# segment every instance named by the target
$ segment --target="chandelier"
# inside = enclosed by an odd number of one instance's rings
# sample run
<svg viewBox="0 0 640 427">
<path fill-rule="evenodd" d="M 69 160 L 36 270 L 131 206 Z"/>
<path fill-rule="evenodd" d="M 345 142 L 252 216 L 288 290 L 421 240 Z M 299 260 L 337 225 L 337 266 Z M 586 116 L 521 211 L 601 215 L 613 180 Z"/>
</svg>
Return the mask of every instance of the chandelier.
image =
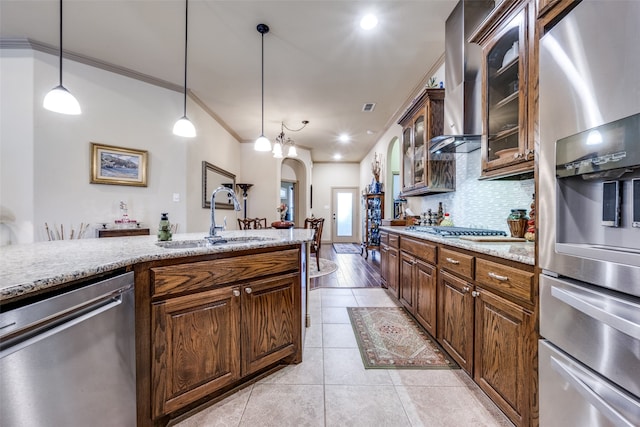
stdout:
<svg viewBox="0 0 640 427">
<path fill-rule="evenodd" d="M 276 137 L 272 152 L 274 158 L 284 158 L 284 149 L 288 147 L 287 157 L 297 157 L 297 151 L 294 142 L 291 138 L 285 136 L 284 129 L 293 132 L 297 132 L 301 130 L 306 127 L 309 122 L 308 120 L 303 120 L 301 128 L 295 129 L 291 129 L 286 126 L 282 121 L 281 124 L 281 130 L 280 134 Z"/>
</svg>

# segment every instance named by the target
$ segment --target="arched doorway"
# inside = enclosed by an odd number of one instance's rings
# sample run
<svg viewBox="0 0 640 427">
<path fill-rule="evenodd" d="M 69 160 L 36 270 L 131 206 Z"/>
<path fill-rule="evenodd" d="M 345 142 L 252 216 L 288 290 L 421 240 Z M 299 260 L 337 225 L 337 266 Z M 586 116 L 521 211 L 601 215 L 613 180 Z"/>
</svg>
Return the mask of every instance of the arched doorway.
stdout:
<svg viewBox="0 0 640 427">
<path fill-rule="evenodd" d="M 387 174 L 385 182 L 390 183 L 386 186 L 385 203 L 385 218 L 395 218 L 394 211 L 395 204 L 394 201 L 398 199 L 402 188 L 400 172 L 400 142 L 398 137 L 394 137 L 389 143 L 387 150 L 387 161 L 386 168 Z"/>
<path fill-rule="evenodd" d="M 281 164 L 280 185 L 280 203 L 287 203 L 288 209 L 286 219 L 295 223 L 297 227 L 302 227 L 307 214 L 308 187 L 306 170 L 306 166 L 302 161 L 291 158 L 284 158 Z"/>
</svg>

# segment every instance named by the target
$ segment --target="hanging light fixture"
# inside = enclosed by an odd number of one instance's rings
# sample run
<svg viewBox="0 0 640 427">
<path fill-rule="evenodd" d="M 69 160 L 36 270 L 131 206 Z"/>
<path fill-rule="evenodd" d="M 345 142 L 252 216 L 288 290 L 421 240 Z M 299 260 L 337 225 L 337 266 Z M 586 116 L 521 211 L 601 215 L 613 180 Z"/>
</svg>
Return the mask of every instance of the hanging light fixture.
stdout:
<svg viewBox="0 0 640 427">
<path fill-rule="evenodd" d="M 185 0 L 185 38 L 184 61 L 184 85 L 183 108 L 183 116 L 174 124 L 173 133 L 178 136 L 187 137 L 196 137 L 196 130 L 192 122 L 186 117 L 187 91 L 187 57 L 188 35 L 188 0 Z"/>
<path fill-rule="evenodd" d="M 262 54 L 261 65 L 261 82 L 262 92 L 261 94 L 262 102 L 261 136 L 255 141 L 254 148 L 257 151 L 271 151 L 271 144 L 269 140 L 265 137 L 264 132 L 264 35 L 269 32 L 269 27 L 265 24 L 257 24 L 257 31 L 261 34 L 262 38 L 262 45 L 261 50 Z"/>
<path fill-rule="evenodd" d="M 284 149 L 288 146 L 287 157 L 297 157 L 297 150 L 295 146 L 294 141 L 290 138 L 286 137 L 284 133 L 284 128 L 292 132 L 296 132 L 300 131 L 305 128 L 308 123 L 309 125 L 309 120 L 303 120 L 301 128 L 295 129 L 291 129 L 286 126 L 283 121 L 281 124 L 281 130 L 280 134 L 276 137 L 276 141 L 273 148 L 274 158 L 283 158 Z"/>
<path fill-rule="evenodd" d="M 45 97 L 43 103 L 43 107 L 48 110 L 64 114 L 75 115 L 81 114 L 81 109 L 79 104 L 75 97 L 63 86 L 62 81 L 63 43 L 63 9 L 62 0 L 59 1 L 59 24 L 60 28 L 59 33 L 59 44 L 60 48 L 59 53 L 59 85 L 50 90 Z"/>
</svg>

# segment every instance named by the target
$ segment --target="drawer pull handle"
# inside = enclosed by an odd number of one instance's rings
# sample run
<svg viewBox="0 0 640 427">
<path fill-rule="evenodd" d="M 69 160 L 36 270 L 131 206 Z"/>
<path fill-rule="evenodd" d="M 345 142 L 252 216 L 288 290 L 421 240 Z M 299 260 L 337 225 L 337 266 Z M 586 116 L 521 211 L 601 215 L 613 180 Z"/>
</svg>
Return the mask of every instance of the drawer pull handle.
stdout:
<svg viewBox="0 0 640 427">
<path fill-rule="evenodd" d="M 478 291 L 473 291 L 471 294 L 473 298 L 480 296 L 480 292 Z"/>
<path fill-rule="evenodd" d="M 250 287 L 246 287 L 248 288 L 245 288 L 245 292 L 248 294 L 252 293 L 252 289 Z"/>
<path fill-rule="evenodd" d="M 510 279 L 506 276 L 499 275 L 493 272 L 489 272 L 488 275 L 491 278 L 495 279 L 499 281 L 505 282 L 509 280 Z"/>
<path fill-rule="evenodd" d="M 457 260 L 452 258 L 447 257 L 446 260 L 448 262 L 452 264 L 457 265 L 461 263 Z"/>
<path fill-rule="evenodd" d="M 234 289 L 233 291 L 233 295 L 236 297 L 239 297 L 240 295 L 240 291 L 238 289 Z"/>
</svg>

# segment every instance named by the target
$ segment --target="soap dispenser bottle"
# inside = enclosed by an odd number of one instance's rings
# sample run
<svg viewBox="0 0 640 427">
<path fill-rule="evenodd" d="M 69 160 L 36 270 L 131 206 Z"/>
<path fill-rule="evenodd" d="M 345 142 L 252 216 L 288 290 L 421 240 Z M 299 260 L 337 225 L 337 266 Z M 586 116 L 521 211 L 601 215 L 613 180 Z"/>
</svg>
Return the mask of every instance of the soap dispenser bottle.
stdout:
<svg viewBox="0 0 640 427">
<path fill-rule="evenodd" d="M 161 213 L 161 218 L 159 223 L 158 234 L 158 241 L 168 241 L 172 240 L 171 225 L 168 218 L 168 213 Z"/>
</svg>

